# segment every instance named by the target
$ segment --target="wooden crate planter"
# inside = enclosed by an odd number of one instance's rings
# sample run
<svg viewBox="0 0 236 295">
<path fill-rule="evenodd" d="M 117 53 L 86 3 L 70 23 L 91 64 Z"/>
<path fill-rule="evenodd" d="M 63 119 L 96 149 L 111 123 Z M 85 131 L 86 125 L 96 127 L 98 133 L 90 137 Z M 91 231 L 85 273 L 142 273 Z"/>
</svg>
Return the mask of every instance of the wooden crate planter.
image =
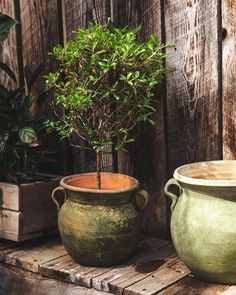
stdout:
<svg viewBox="0 0 236 295">
<path fill-rule="evenodd" d="M 16 241 L 21 241 L 44 235 L 57 230 L 57 215 L 56 208 L 51 199 L 51 192 L 59 183 L 59 176 L 46 182 L 37 182 L 18 185 L 5 183 L 0 183 L 0 238 Z"/>
</svg>

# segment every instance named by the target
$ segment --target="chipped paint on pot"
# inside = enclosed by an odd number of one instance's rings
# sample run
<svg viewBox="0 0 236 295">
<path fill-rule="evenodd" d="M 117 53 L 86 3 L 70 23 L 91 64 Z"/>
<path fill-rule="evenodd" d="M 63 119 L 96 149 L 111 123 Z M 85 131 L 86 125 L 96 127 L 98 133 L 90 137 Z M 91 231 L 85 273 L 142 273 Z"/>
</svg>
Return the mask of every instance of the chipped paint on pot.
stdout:
<svg viewBox="0 0 236 295">
<path fill-rule="evenodd" d="M 52 197 L 58 208 L 58 223 L 62 241 L 65 247 L 74 260 L 84 265 L 97 266 L 106 266 L 118 264 L 132 255 L 136 248 L 141 238 L 141 224 L 140 211 L 148 203 L 148 194 L 144 191 L 139 191 L 139 184 L 137 180 L 131 177 L 125 175 L 112 173 L 101 173 L 101 178 L 102 186 L 100 191 L 95 188 L 97 182 L 95 173 L 82 174 L 69 176 L 62 179 L 58 188 L 54 190 Z M 61 207 L 58 197 L 55 193 L 59 190 L 63 190 L 65 197 L 65 201 Z"/>
</svg>

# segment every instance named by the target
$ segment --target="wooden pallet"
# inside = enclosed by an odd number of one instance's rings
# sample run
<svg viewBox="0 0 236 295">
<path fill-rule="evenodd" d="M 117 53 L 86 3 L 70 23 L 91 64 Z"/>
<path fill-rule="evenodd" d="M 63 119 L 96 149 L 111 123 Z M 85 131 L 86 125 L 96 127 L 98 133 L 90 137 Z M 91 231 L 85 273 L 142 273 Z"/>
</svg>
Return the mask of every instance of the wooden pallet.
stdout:
<svg viewBox="0 0 236 295">
<path fill-rule="evenodd" d="M 100 295 L 109 293 L 111 294 L 134 295 L 152 295 L 156 294 L 167 295 L 186 295 L 190 294 L 213 295 L 236 295 L 236 286 L 222 285 L 212 284 L 200 281 L 192 276 L 189 270 L 177 256 L 173 246 L 169 241 L 162 240 L 155 238 L 146 238 L 136 255 L 124 264 L 113 267 L 100 268 L 83 266 L 75 263 L 67 253 L 57 236 L 47 241 L 40 239 L 19 244 L 0 240 L 0 294 L 7 294 L 11 295 L 18 294 L 26 295 L 35 294 L 51 294 L 55 295 L 64 294 L 89 294 Z M 19 294 L 19 285 L 23 289 Z M 62 292 L 66 289 L 68 293 Z"/>
</svg>

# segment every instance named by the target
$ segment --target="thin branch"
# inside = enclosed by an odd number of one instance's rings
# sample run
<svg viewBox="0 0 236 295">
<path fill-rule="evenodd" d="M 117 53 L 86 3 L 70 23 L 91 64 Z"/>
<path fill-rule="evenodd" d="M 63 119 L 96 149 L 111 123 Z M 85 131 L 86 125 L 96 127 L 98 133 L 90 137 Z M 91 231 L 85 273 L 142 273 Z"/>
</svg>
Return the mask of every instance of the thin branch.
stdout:
<svg viewBox="0 0 236 295">
<path fill-rule="evenodd" d="M 81 148 L 79 149 L 93 150 L 92 148 L 87 147 L 75 144 L 73 144 L 70 140 L 69 142 L 72 147 Z"/>
</svg>

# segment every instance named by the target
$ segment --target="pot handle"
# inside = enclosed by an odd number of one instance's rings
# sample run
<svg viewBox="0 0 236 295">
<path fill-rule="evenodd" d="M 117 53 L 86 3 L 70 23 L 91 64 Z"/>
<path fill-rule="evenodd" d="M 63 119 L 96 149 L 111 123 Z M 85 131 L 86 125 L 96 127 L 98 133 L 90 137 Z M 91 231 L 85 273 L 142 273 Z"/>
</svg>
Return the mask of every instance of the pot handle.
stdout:
<svg viewBox="0 0 236 295">
<path fill-rule="evenodd" d="M 60 186 L 58 186 L 58 187 L 54 189 L 51 196 L 52 196 L 52 199 L 54 203 L 55 203 L 57 208 L 57 212 L 59 212 L 61 207 L 65 201 L 67 197 L 66 192 L 64 188 Z M 56 192 L 59 191 L 63 191 L 64 195 L 64 199 L 63 202 L 56 196 Z"/>
<path fill-rule="evenodd" d="M 164 191 L 165 195 L 169 197 L 172 201 L 170 209 L 172 213 L 178 201 L 178 197 L 182 194 L 182 189 L 179 183 L 173 178 L 171 178 L 166 184 L 164 188 Z M 179 196 L 178 196 L 174 193 L 172 192 L 170 188 L 174 186 L 176 186 L 179 190 Z"/>
<path fill-rule="evenodd" d="M 140 211 L 147 205 L 148 201 L 149 203 L 150 196 L 147 191 L 143 190 L 140 190 L 136 192 L 134 196 L 134 201 L 135 205 L 139 212 Z"/>
</svg>

